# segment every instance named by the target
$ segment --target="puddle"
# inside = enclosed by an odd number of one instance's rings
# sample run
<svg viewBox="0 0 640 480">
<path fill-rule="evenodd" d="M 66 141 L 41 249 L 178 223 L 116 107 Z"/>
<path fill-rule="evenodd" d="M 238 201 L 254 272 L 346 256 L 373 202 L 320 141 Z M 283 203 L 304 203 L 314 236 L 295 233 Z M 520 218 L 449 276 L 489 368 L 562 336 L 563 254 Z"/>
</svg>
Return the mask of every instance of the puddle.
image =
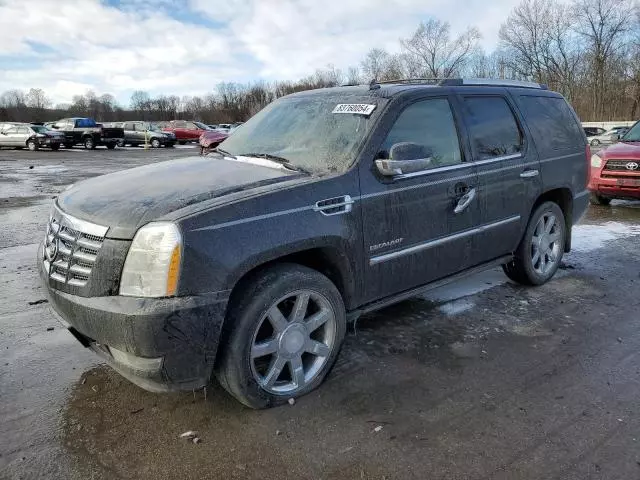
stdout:
<svg viewBox="0 0 640 480">
<path fill-rule="evenodd" d="M 635 225 L 618 222 L 609 221 L 598 225 L 578 225 L 573 228 L 572 250 L 583 252 L 589 252 L 604 247 L 609 242 L 617 239 L 640 235 L 640 225 Z"/>
</svg>

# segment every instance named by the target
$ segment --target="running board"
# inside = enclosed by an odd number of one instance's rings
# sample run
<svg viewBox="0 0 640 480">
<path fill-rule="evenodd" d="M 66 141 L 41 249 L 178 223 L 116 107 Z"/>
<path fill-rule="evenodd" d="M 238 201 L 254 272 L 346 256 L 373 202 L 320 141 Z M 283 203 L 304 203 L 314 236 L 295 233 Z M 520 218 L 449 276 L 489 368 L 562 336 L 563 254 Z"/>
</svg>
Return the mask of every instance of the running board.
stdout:
<svg viewBox="0 0 640 480">
<path fill-rule="evenodd" d="M 468 276 L 505 264 L 513 260 L 513 255 L 506 255 L 451 276 L 410 290 L 405 291 L 365 305 L 349 313 L 348 318 L 349 321 L 355 321 L 360 315 L 372 312 L 419 295 L 429 291 L 457 281 Z"/>
</svg>

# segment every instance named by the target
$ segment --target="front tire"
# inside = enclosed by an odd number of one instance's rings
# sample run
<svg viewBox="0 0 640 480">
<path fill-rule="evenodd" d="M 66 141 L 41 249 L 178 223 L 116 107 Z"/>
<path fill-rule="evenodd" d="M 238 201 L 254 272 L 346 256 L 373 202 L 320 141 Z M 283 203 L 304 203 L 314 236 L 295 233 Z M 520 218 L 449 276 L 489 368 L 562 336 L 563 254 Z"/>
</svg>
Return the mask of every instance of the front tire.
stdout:
<svg viewBox="0 0 640 480">
<path fill-rule="evenodd" d="M 283 264 L 264 271 L 252 278 L 233 299 L 225 323 L 225 336 L 226 342 L 216 369 L 216 376 L 227 391 L 245 405 L 257 409 L 275 406 L 308 393 L 320 385 L 336 359 L 345 336 L 346 326 L 346 314 L 341 295 L 335 286 L 328 278 L 316 271 L 299 265 Z"/>
<path fill-rule="evenodd" d="M 159 139 L 155 138 L 152 138 L 151 141 L 151 147 L 154 148 L 160 148 L 161 144 Z"/>
<path fill-rule="evenodd" d="M 503 265 L 503 270 L 508 277 L 515 282 L 527 285 L 542 285 L 552 278 L 559 266 L 564 252 L 566 237 L 566 227 L 564 215 L 559 206 L 553 202 L 545 202 L 536 209 L 532 215 L 524 235 L 514 254 L 514 259 L 507 264 Z"/>
<path fill-rule="evenodd" d="M 599 146 L 601 142 L 597 139 L 593 139 L 592 141 L 591 139 L 590 145 L 593 146 Z"/>
<path fill-rule="evenodd" d="M 35 151 L 39 149 L 39 146 L 35 140 L 28 140 L 27 143 L 27 147 L 29 150 L 30 151 Z"/>
<path fill-rule="evenodd" d="M 604 197 L 596 193 L 591 193 L 590 198 L 590 203 L 594 205 L 606 206 L 610 205 L 612 199 L 607 197 Z"/>
</svg>

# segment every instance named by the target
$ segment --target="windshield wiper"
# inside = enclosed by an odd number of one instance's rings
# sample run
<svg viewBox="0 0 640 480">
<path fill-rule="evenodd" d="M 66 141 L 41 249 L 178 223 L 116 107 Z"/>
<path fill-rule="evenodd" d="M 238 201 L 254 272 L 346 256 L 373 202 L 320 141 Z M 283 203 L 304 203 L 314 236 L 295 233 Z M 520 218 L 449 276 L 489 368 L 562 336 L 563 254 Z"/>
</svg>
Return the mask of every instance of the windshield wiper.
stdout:
<svg viewBox="0 0 640 480">
<path fill-rule="evenodd" d="M 285 168 L 307 174 L 312 174 L 309 170 L 299 166 L 291 163 L 290 161 L 283 157 L 267 153 L 247 153 L 239 155 L 241 156 L 254 157 L 259 158 L 263 158 L 274 162 L 284 166 Z"/>
<path fill-rule="evenodd" d="M 213 148 L 211 151 L 222 154 L 223 156 L 227 156 L 231 158 L 236 158 L 236 156 L 225 150 L 218 147 Z"/>
</svg>

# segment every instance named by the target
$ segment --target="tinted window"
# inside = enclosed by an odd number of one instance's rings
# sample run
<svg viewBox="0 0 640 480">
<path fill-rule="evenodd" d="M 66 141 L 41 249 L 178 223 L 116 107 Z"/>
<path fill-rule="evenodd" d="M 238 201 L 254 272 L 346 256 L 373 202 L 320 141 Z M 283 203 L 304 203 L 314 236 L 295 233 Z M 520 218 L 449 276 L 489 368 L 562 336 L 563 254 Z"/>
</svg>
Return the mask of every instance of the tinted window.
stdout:
<svg viewBox="0 0 640 480">
<path fill-rule="evenodd" d="M 535 137 L 537 147 L 543 151 L 558 150 L 578 147 L 582 148 L 584 144 L 583 134 L 570 108 L 564 99 L 555 97 L 529 96 L 522 96 L 520 100 L 524 110 L 528 125 Z"/>
<path fill-rule="evenodd" d="M 458 136 L 451 109 L 447 99 L 432 99 L 418 102 L 407 107 L 400 115 L 391 129 L 381 148 L 380 158 L 389 158 L 389 154 L 393 145 L 408 142 L 422 146 L 425 152 L 430 152 L 433 159 L 433 167 L 437 167 L 461 163 L 461 157 Z"/>
<path fill-rule="evenodd" d="M 515 154 L 522 151 L 522 136 L 512 111 L 504 98 L 500 97 L 465 97 L 464 102 L 470 129 L 470 135 L 473 147 L 480 160 Z"/>
</svg>

